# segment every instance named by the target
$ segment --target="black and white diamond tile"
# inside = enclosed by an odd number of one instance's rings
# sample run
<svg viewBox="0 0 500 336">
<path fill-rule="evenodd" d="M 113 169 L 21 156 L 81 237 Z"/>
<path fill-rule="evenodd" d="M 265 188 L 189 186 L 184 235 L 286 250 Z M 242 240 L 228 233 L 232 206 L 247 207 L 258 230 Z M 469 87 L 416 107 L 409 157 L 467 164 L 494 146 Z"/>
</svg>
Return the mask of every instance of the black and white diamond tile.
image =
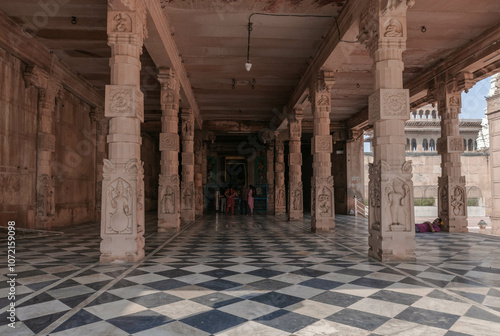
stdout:
<svg viewBox="0 0 500 336">
<path fill-rule="evenodd" d="M 20 256 L 23 260 L 18 267 L 18 292 L 20 299 L 16 334 L 0 323 L 0 335 L 34 335 L 49 327 L 51 335 L 173 335 L 216 336 L 264 335 L 268 336 L 369 335 L 500 335 L 500 240 L 472 234 L 439 234 L 417 235 L 417 262 L 383 264 L 367 258 L 366 220 L 343 216 L 336 216 L 336 230 L 318 235 L 309 233 L 308 220 L 292 225 L 284 220 L 270 216 L 240 217 L 236 216 L 218 218 L 219 225 L 216 230 L 215 217 L 207 216 L 138 265 L 124 264 L 99 265 L 99 227 L 97 223 L 66 230 L 64 236 L 43 238 L 20 243 Z M 148 215 L 146 251 L 152 252 L 174 234 L 155 234 L 155 215 Z M 7 286 L 2 282 L 0 292 L 6 294 Z"/>
</svg>

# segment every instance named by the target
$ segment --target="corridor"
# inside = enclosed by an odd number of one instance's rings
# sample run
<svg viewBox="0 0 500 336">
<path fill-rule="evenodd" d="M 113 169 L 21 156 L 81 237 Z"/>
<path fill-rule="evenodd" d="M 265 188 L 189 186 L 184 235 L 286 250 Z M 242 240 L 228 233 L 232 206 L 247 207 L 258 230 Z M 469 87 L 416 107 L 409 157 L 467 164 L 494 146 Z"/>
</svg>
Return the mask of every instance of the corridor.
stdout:
<svg viewBox="0 0 500 336">
<path fill-rule="evenodd" d="M 63 235 L 32 239 L 18 239 L 17 262 L 16 329 L 8 328 L 6 312 L 0 318 L 0 334 L 5 335 L 149 335 L 238 335 L 293 336 L 347 335 L 500 335 L 500 240 L 490 236 L 450 233 L 416 234 L 418 263 L 383 263 L 367 259 L 367 220 L 353 217 L 336 216 L 336 232 L 309 233 L 305 228 L 311 223 L 308 217 L 302 222 L 289 222 L 274 216 L 211 215 L 199 219 L 179 233 L 155 233 L 156 216 L 149 213 L 146 217 L 146 258 L 135 264 L 99 264 L 99 223 L 94 223 L 65 228 Z M 7 278 L 1 276 L 0 302 L 3 309 L 7 304 Z M 2 250 L 2 260 L 7 260 Z"/>
</svg>

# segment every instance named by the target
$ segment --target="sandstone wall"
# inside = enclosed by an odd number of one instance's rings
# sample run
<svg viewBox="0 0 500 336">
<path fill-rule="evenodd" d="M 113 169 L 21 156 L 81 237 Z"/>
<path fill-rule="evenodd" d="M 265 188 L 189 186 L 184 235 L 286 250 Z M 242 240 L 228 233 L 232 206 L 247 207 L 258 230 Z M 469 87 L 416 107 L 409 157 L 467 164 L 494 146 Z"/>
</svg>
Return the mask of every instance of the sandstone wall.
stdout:
<svg viewBox="0 0 500 336">
<path fill-rule="evenodd" d="M 157 209 L 158 203 L 158 182 L 160 171 L 160 154 L 158 146 L 158 140 L 146 133 L 142 133 L 141 159 L 144 163 L 145 208 L 145 211 L 148 211 Z"/>
<path fill-rule="evenodd" d="M 0 111 L 0 225 L 6 226 L 8 221 L 14 220 L 19 227 L 27 227 L 34 224 L 35 206 L 36 144 L 37 114 L 37 100 L 38 90 L 32 87 L 26 88 L 23 80 L 24 66 L 17 58 L 0 49 Z"/>
</svg>

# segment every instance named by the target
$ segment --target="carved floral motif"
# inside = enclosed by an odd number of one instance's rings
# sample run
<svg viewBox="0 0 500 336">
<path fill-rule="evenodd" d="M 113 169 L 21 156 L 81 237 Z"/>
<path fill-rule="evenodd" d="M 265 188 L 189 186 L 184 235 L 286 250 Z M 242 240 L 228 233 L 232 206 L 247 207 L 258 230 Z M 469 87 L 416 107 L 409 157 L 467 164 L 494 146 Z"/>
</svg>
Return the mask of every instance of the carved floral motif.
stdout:
<svg viewBox="0 0 500 336">
<path fill-rule="evenodd" d="M 128 14 L 124 13 L 117 13 L 113 18 L 113 27 L 112 31 L 115 32 L 132 32 L 132 20 Z"/>
</svg>

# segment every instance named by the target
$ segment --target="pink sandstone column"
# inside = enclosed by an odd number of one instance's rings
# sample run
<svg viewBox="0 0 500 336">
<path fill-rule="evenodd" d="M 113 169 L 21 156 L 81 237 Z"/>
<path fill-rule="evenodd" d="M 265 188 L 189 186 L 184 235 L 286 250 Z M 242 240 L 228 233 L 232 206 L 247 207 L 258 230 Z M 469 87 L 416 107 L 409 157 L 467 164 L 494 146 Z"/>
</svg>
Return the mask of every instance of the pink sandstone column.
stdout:
<svg viewBox="0 0 500 336">
<path fill-rule="evenodd" d="M 500 73 L 493 76 L 491 83 L 491 88 L 487 100 L 487 114 L 489 127 L 490 149 L 491 179 L 492 201 L 492 212 L 490 216 L 492 223 L 492 234 L 496 235 L 500 235 Z"/>
<path fill-rule="evenodd" d="M 195 159 L 194 173 L 195 197 L 195 214 L 198 216 L 203 216 L 203 175 L 202 171 L 203 159 L 203 135 L 202 131 L 198 130 L 195 133 L 194 151 Z"/>
<path fill-rule="evenodd" d="M 309 90 L 311 102 L 311 107 L 313 115 L 313 134 L 311 151 L 313 155 L 313 175 L 311 185 L 311 231 L 322 230 L 333 230 L 335 227 L 334 188 L 333 190 L 334 180 L 332 173 L 331 153 L 333 148 L 332 139 L 330 132 L 331 90 L 334 83 L 333 73 L 322 71 Z"/>
<path fill-rule="evenodd" d="M 159 178 L 158 213 L 158 232 L 163 232 L 169 229 L 180 229 L 180 201 L 179 178 L 178 172 L 179 166 L 178 156 L 179 154 L 179 138 L 178 131 L 179 119 L 178 119 L 180 88 L 178 81 L 173 70 L 166 68 L 160 68 L 158 78 L 161 85 L 161 101 L 162 115 L 161 119 L 162 127 L 162 131 L 160 137 L 159 147 L 161 152 L 161 173 Z"/>
<path fill-rule="evenodd" d="M 182 109 L 181 115 L 182 125 L 181 123 L 182 145 L 182 170 L 181 193 L 181 220 L 185 222 L 190 222 L 195 220 L 195 196 L 194 173 L 194 115 L 190 109 Z"/>
<path fill-rule="evenodd" d="M 289 195 L 288 199 L 289 205 L 288 219 L 292 221 L 295 220 L 303 220 L 303 189 L 301 168 L 302 164 L 301 142 L 303 111 L 300 109 L 295 109 L 293 113 L 288 116 L 289 136 Z"/>
<path fill-rule="evenodd" d="M 284 158 L 284 144 L 283 140 L 275 139 L 275 178 L 274 184 L 275 192 L 275 215 L 284 215 L 286 212 L 285 178 L 284 171 L 285 173 Z"/>
<path fill-rule="evenodd" d="M 441 117 L 441 136 L 437 142 L 437 148 L 438 152 L 441 156 L 441 175 L 438 179 L 438 213 L 444 224 L 444 230 L 451 232 L 468 232 L 467 225 L 467 204 L 465 182 L 465 176 L 461 176 L 461 154 L 464 150 L 463 145 L 463 139 L 459 133 L 459 115 L 461 111 L 461 94 L 462 90 L 458 87 L 456 78 L 448 79 L 444 78 L 437 81 L 433 89 L 431 89 L 432 94 L 438 103 L 438 111 Z"/>
<path fill-rule="evenodd" d="M 109 1 L 108 6 L 107 22 L 108 44 L 111 49 L 110 65 L 111 69 L 111 84 L 106 86 L 105 103 L 105 116 L 109 118 L 109 134 L 107 138 L 109 149 L 109 158 L 104 160 L 102 194 L 101 241 L 101 262 L 110 262 L 118 260 L 128 262 L 136 262 L 144 258 L 144 198 L 143 163 L 140 158 L 141 138 L 140 133 L 141 123 L 144 119 L 143 102 L 143 94 L 140 89 L 140 61 L 145 33 L 146 10 L 142 1 L 129 0 L 125 2 L 119 1 Z"/>
<path fill-rule="evenodd" d="M 267 214 L 274 214 L 274 206 L 275 202 L 274 191 L 274 155 L 275 145 L 274 141 L 268 141 L 267 144 L 266 154 L 267 166 L 266 176 L 267 184 Z"/>
<path fill-rule="evenodd" d="M 374 92 L 369 98 L 369 123 L 373 125 L 374 133 L 373 147 L 374 151 L 374 160 L 369 169 L 369 256 L 383 261 L 394 260 L 415 260 L 415 254 L 412 169 L 411 161 L 405 161 L 405 151 L 406 139 L 404 131 L 404 122 L 410 118 L 409 95 L 408 90 L 403 89 L 403 70 L 402 53 L 406 48 L 407 31 L 406 26 L 406 10 L 414 1 L 388 1 L 375 0 L 369 2 L 369 8 L 363 12 L 360 23 L 360 42 L 366 45 L 374 62 L 373 71 L 375 79 Z"/>
</svg>

